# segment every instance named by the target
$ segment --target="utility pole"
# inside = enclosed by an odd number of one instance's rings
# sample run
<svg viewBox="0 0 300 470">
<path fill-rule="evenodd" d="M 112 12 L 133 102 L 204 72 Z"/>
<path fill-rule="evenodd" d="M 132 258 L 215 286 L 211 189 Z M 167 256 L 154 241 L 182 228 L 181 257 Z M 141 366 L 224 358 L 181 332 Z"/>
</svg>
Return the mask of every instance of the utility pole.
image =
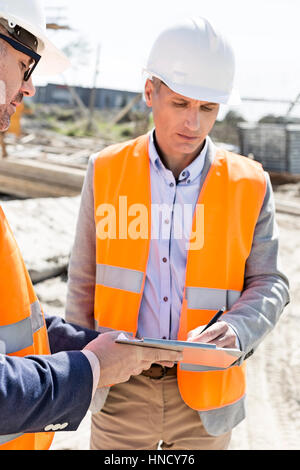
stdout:
<svg viewBox="0 0 300 470">
<path fill-rule="evenodd" d="M 286 114 L 286 117 L 288 117 L 292 111 L 294 107 L 298 104 L 299 104 L 300 94 L 300 92 L 295 99 L 295 100 L 291 102 Z"/>
<path fill-rule="evenodd" d="M 91 131 L 93 127 L 93 121 L 95 105 L 96 92 L 98 73 L 99 75 L 99 68 L 100 56 L 101 46 L 99 43 L 97 47 L 96 58 L 96 64 L 95 69 L 93 86 L 91 90 L 90 96 L 89 107 L 89 117 L 87 127 L 87 132 Z"/>
</svg>

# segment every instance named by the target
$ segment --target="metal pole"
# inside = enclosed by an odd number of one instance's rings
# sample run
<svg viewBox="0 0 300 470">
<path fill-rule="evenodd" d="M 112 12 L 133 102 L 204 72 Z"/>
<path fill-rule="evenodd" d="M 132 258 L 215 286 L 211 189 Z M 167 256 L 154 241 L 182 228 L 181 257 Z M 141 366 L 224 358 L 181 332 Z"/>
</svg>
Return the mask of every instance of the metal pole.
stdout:
<svg viewBox="0 0 300 470">
<path fill-rule="evenodd" d="M 97 49 L 96 63 L 94 76 L 94 80 L 93 87 L 91 90 L 90 96 L 89 111 L 89 118 L 87 126 L 87 130 L 88 132 L 92 130 L 93 124 L 93 120 L 95 104 L 96 90 L 97 80 L 99 71 L 99 67 L 100 55 L 101 47 L 99 43 Z"/>
<path fill-rule="evenodd" d="M 290 105 L 286 114 L 286 117 L 288 117 L 297 103 L 298 103 L 300 97 L 300 93 L 299 93 L 294 101 L 292 101 Z"/>
</svg>

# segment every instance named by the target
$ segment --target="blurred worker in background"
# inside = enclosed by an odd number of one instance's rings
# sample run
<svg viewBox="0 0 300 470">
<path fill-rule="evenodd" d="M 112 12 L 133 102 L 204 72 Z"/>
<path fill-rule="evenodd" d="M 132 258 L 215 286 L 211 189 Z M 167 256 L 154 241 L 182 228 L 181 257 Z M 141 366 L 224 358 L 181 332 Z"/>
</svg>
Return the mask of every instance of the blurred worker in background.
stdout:
<svg viewBox="0 0 300 470">
<path fill-rule="evenodd" d="M 0 450 L 35 449 L 49 449 L 53 438 L 53 431 L 76 429 L 87 412 L 93 394 L 98 386 L 106 386 L 128 380 L 131 374 L 138 374 L 155 360 L 171 365 L 182 356 L 177 353 L 133 347 L 114 343 L 118 333 L 114 332 L 101 335 L 96 332 L 65 323 L 61 318 L 44 316 L 19 250 L 4 214 L 0 207 L 0 274 L 1 280 L 0 313 Z M 6 131 L 10 124 L 10 118 L 22 102 L 24 96 L 31 97 L 36 92 L 30 76 L 38 64 L 44 72 L 53 73 L 61 71 L 68 66 L 68 61 L 45 36 L 46 24 L 41 0 L 0 0 L 0 132 Z"/>
<path fill-rule="evenodd" d="M 289 299 L 288 281 L 278 266 L 278 236 L 274 216 L 274 204 L 269 177 L 258 163 L 215 146 L 209 136 L 217 117 L 220 104 L 239 104 L 239 97 L 234 85 L 235 69 L 234 53 L 228 41 L 204 17 L 181 22 L 164 30 L 154 43 L 146 68 L 145 101 L 152 109 L 155 128 L 151 132 L 136 139 L 111 146 L 91 157 L 84 185 L 75 241 L 70 263 L 66 316 L 69 321 L 91 328 L 95 323 L 97 330 L 121 329 L 141 337 L 199 341 L 227 348 L 239 348 L 244 353 L 239 362 L 225 371 L 203 366 L 203 371 L 193 372 L 176 367 L 166 368 L 154 363 L 150 369 L 108 389 L 106 401 L 98 404 L 101 411 L 92 415 L 91 449 L 156 449 L 160 440 L 162 449 L 228 449 L 232 428 L 245 418 L 245 391 L 246 360 L 274 326 Z M 200 335 L 202 328 L 223 305 L 227 308 L 220 320 Z"/>
</svg>

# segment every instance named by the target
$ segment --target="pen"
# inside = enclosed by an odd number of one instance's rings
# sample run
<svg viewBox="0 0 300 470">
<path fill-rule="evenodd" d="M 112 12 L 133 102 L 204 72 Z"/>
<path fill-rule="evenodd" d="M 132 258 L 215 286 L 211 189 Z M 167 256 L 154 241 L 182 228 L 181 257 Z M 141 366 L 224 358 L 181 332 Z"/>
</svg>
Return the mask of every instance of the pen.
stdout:
<svg viewBox="0 0 300 470">
<path fill-rule="evenodd" d="M 216 322 L 225 311 L 226 309 L 224 306 L 222 309 L 217 312 L 214 316 L 204 328 L 201 332 L 200 334 L 201 334 L 208 328 Z"/>
</svg>

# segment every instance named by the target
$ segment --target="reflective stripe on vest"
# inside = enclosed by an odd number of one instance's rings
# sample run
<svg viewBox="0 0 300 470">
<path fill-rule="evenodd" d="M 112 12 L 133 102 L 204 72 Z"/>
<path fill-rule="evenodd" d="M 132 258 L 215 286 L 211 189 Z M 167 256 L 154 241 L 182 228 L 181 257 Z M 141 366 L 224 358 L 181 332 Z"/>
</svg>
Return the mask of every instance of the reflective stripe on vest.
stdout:
<svg viewBox="0 0 300 470">
<path fill-rule="evenodd" d="M 186 340 L 189 331 L 208 322 L 217 310 L 225 306 L 227 312 L 239 298 L 243 290 L 246 261 L 251 251 L 254 231 L 265 196 L 266 180 L 261 165 L 247 158 L 218 149 L 201 189 L 197 203 L 204 206 L 204 243 L 199 249 L 191 246 L 187 253 L 186 275 L 178 335 L 178 340 Z M 95 301 L 94 310 L 95 322 L 99 329 L 108 328 L 126 331 L 135 334 L 137 330 L 139 311 L 143 293 L 151 239 L 151 196 L 150 163 L 148 149 L 149 135 L 109 147 L 103 150 L 95 160 L 94 181 L 94 205 L 96 226 L 103 227 L 103 211 L 97 209 L 101 207 L 114 207 L 112 212 L 119 227 L 119 235 L 105 238 L 97 234 L 96 244 L 97 282 L 95 288 Z M 187 405 L 196 410 L 207 410 L 224 407 L 240 400 L 245 395 L 245 364 L 224 370 L 214 370 L 195 372 L 178 369 L 177 377 L 180 394 Z M 119 199 L 126 196 L 127 206 L 145 207 L 149 216 L 148 225 L 148 236 L 135 237 L 124 237 L 124 227 Z M 195 233 L 196 216 L 190 233 Z"/>
<path fill-rule="evenodd" d="M 20 433 L 18 434 L 0 435 L 0 445 L 3 445 L 7 443 L 24 435 L 23 433 Z"/>
<path fill-rule="evenodd" d="M 30 307 L 31 313 L 31 318 L 33 333 L 37 332 L 38 330 L 44 326 L 44 322 L 43 315 L 41 310 L 39 301 L 38 300 L 34 302 L 33 302 Z"/>
<path fill-rule="evenodd" d="M 100 264 L 97 264 L 96 271 L 96 284 L 102 285 L 108 287 L 124 290 L 137 293 L 141 291 L 144 274 L 143 272 L 133 270 L 120 267 Z"/>
<path fill-rule="evenodd" d="M 0 360 L 8 354 L 18 356 L 50 354 L 49 344 L 44 316 L 40 304 L 34 291 L 30 277 L 19 249 L 3 211 L 0 206 L 0 332 Z M 0 450 L 45 450 L 49 448 L 54 436 L 53 431 L 43 433 L 21 433 L 4 435 L 0 436 Z"/>
<path fill-rule="evenodd" d="M 228 311 L 238 299 L 242 292 L 238 291 L 222 289 L 207 288 L 191 287 L 186 287 L 186 297 L 189 309 L 210 310 L 218 310 L 221 306 L 225 306 Z"/>
<path fill-rule="evenodd" d="M 186 289 L 186 296 L 189 310 L 190 309 L 218 310 L 220 306 L 225 306 L 228 311 L 241 295 L 241 291 L 208 288 L 188 287 Z M 119 289 L 137 293 L 141 292 L 142 283 L 144 274 L 142 272 L 115 266 L 103 265 L 97 264 L 96 271 L 96 284 L 102 285 L 107 287 Z"/>
<path fill-rule="evenodd" d="M 5 354 L 12 354 L 22 350 L 29 347 L 33 344 L 33 333 L 37 332 L 43 325 L 43 317 L 39 302 L 40 301 L 35 301 L 30 307 L 31 313 L 31 317 L 26 318 L 16 323 L 8 325 L 0 326 L 0 340 L 5 343 Z"/>
</svg>

